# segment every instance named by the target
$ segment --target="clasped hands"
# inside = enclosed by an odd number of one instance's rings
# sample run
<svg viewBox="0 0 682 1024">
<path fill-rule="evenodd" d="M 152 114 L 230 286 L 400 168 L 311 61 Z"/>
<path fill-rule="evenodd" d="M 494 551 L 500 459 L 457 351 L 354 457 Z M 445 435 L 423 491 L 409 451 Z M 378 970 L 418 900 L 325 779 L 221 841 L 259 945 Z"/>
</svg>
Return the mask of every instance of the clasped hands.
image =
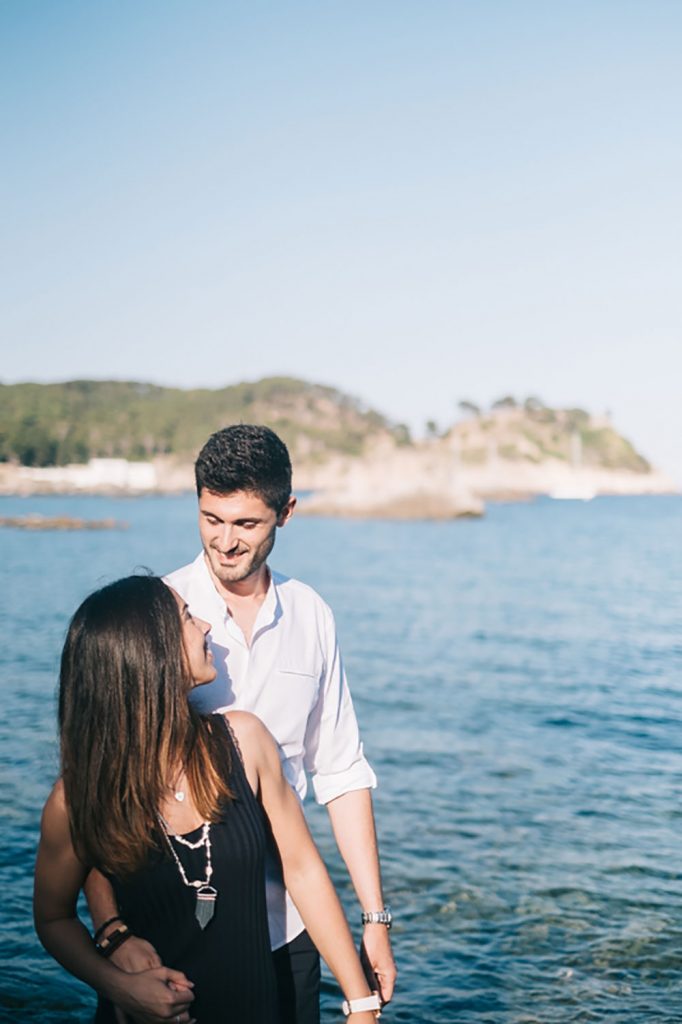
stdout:
<svg viewBox="0 0 682 1024">
<path fill-rule="evenodd" d="M 116 1016 L 118 1024 L 128 1024 L 131 1020 L 137 1024 L 193 1024 L 191 1006 L 194 996 L 192 991 L 193 983 L 181 972 L 164 967 L 154 947 L 148 941 L 132 935 L 121 947 L 112 953 L 109 960 L 128 976 L 122 984 L 125 995 L 115 1007 Z"/>
</svg>

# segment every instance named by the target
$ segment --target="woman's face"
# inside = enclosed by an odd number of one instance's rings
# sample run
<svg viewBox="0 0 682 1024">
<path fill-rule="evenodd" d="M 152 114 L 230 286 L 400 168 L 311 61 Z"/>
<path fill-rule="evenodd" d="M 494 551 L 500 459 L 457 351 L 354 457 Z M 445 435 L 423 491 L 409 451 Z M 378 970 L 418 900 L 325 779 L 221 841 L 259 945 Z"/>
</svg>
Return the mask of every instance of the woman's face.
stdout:
<svg viewBox="0 0 682 1024">
<path fill-rule="evenodd" d="M 199 685 L 213 681 L 217 674 L 214 664 L 213 654 L 208 644 L 207 637 L 211 627 L 209 623 L 191 615 L 186 603 L 174 589 L 170 588 L 178 604 L 182 625 L 183 645 L 188 665 L 194 684 Z"/>
</svg>

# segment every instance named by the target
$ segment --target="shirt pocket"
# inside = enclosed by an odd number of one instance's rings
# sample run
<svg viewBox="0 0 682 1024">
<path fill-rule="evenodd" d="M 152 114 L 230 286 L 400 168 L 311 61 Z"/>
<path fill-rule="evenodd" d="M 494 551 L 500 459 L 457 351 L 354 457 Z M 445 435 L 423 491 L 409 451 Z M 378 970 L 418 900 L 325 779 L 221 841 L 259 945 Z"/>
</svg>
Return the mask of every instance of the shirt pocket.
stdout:
<svg viewBox="0 0 682 1024">
<path fill-rule="evenodd" d="M 307 667 L 306 668 L 289 665 L 278 665 L 278 673 L 281 686 L 292 695 L 296 694 L 296 699 L 301 701 L 301 707 L 306 706 L 306 715 L 315 703 L 318 695 L 320 674 Z"/>
<path fill-rule="evenodd" d="M 272 731 L 288 757 L 302 754 L 310 715 L 317 704 L 320 684 L 319 675 L 308 668 L 278 665 L 274 675 L 276 683 L 269 691 L 269 709 L 276 724 L 276 729 Z"/>
<path fill-rule="evenodd" d="M 293 663 L 281 663 L 277 666 L 279 671 L 285 675 L 308 677 L 317 681 L 320 675 L 320 671 L 317 671 L 309 666 L 303 666 Z"/>
</svg>

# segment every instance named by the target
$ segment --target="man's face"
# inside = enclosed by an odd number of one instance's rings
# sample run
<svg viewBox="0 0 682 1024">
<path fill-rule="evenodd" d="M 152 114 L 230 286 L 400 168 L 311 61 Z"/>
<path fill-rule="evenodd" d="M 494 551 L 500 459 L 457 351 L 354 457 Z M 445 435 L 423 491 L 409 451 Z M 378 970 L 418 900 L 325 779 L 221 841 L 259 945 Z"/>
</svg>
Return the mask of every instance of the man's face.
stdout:
<svg viewBox="0 0 682 1024">
<path fill-rule="evenodd" d="M 238 583 L 258 574 L 265 564 L 274 544 L 276 527 L 283 525 L 291 516 L 295 502 L 294 498 L 290 499 L 280 516 L 253 492 L 238 491 L 223 495 L 202 489 L 199 499 L 199 526 L 203 547 L 214 577 L 222 584 Z"/>
</svg>

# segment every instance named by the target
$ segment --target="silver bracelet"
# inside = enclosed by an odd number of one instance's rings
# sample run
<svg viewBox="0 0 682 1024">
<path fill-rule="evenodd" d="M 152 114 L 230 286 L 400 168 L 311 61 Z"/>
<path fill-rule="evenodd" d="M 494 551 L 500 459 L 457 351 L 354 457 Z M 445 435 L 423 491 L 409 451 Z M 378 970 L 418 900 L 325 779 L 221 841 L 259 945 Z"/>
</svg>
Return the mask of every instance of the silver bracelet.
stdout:
<svg viewBox="0 0 682 1024">
<path fill-rule="evenodd" d="M 382 909 L 384 910 L 367 912 L 362 912 L 361 919 L 363 925 L 370 924 L 384 924 L 389 929 L 391 928 L 393 919 L 390 907 L 386 906 Z"/>
</svg>

